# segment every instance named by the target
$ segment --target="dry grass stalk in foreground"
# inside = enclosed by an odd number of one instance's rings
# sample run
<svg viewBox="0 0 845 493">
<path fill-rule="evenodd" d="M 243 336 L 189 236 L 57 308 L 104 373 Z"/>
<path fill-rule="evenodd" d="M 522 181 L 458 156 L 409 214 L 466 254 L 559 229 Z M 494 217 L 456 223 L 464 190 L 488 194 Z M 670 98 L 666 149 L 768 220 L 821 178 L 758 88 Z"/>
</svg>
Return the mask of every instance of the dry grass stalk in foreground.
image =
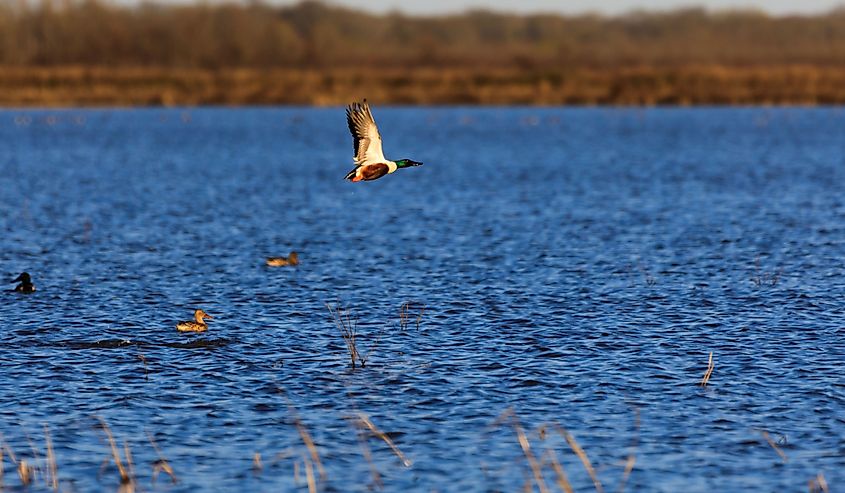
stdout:
<svg viewBox="0 0 845 493">
<path fill-rule="evenodd" d="M 131 462 L 131 456 L 128 452 L 128 445 L 124 441 L 124 446 L 128 468 L 128 469 L 124 467 L 120 458 L 120 454 L 114 437 L 109 427 L 103 418 L 97 417 L 106 436 L 111 450 L 112 457 L 118 470 L 120 477 L 120 484 L 125 485 L 134 483 L 133 468 Z M 106 459 L 107 464 L 108 459 Z"/>
<path fill-rule="evenodd" d="M 533 477 L 541 493 L 548 493 L 549 491 L 542 474 L 542 467 L 531 449 L 530 443 L 515 413 L 512 409 L 507 409 L 503 415 L 508 418 L 516 434 L 519 443 L 532 471 Z"/>
<path fill-rule="evenodd" d="M 314 472 L 312 462 L 307 456 L 303 456 L 303 461 L 305 466 L 307 483 L 308 485 L 309 493 L 317 493 L 316 481 L 314 476 Z"/>
<path fill-rule="evenodd" d="M 152 481 L 154 484 L 160 472 L 164 472 L 169 475 L 173 484 L 177 484 L 178 480 L 173 469 L 157 445 L 151 433 L 147 432 L 148 439 L 159 458 L 153 463 L 153 468 Z"/>
<path fill-rule="evenodd" d="M 829 493 L 829 488 L 824 476 L 823 473 L 819 473 L 816 478 L 809 480 L 809 493 Z"/>
<path fill-rule="evenodd" d="M 25 459 L 18 459 L 9 445 L 3 443 L 2 448 L 8 455 L 10 460 L 15 466 L 22 485 L 26 486 L 30 485 L 36 472 L 36 468 L 28 463 Z M 2 468 L 2 454 L 0 454 L 0 484 L 2 484 L 3 473 Z"/>
<path fill-rule="evenodd" d="M 576 455 L 581 461 L 584 467 L 588 473 L 594 484 L 595 488 L 598 493 L 603 493 L 603 487 L 585 451 L 580 446 L 572 435 L 565 429 L 559 426 L 554 426 L 563 437 Z"/>
<path fill-rule="evenodd" d="M 640 424 L 640 417 L 639 410 L 636 408 L 635 419 L 635 434 L 631 448 L 631 452 L 626 462 L 625 468 L 623 473 L 623 477 L 621 478 L 617 492 L 622 493 L 633 470 L 636 463 L 636 452 L 639 440 Z"/>
<path fill-rule="evenodd" d="M 368 464 L 373 481 L 373 488 L 381 490 L 384 486 L 379 473 L 372 458 L 372 454 L 361 427 L 356 427 L 356 435 L 364 457 Z"/>
<path fill-rule="evenodd" d="M 709 354 L 708 367 L 700 383 L 700 386 L 706 387 L 710 378 L 715 367 L 712 350 Z"/>
<path fill-rule="evenodd" d="M 356 414 L 357 422 L 367 428 L 377 437 L 383 440 L 391 449 L 400 460 L 405 467 L 409 467 L 412 465 L 412 461 L 406 457 L 387 434 L 379 429 L 375 425 L 366 414 L 359 412 Z"/>
<path fill-rule="evenodd" d="M 45 424 L 44 429 L 45 439 L 47 451 L 47 466 L 49 475 L 48 478 L 48 485 L 54 490 L 58 490 L 58 479 L 57 464 L 52 445 L 52 442 L 48 427 Z"/>
<path fill-rule="evenodd" d="M 773 440 L 767 431 L 761 430 L 761 434 L 766 441 L 772 448 L 780 457 L 785 464 L 788 460 L 787 456 Z"/>
<path fill-rule="evenodd" d="M 557 477 L 557 484 L 559 488 L 566 493 L 575 493 L 562 466 L 558 460 L 556 452 L 552 449 L 548 449 L 547 452 L 551 466 Z"/>
<path fill-rule="evenodd" d="M 319 472 L 321 481 L 325 482 L 327 478 L 327 474 L 322 464 L 315 444 L 311 436 L 298 416 L 295 416 L 295 423 L 298 431 L 303 442 L 306 446 L 310 455 L 310 461 L 306 461 L 306 473 L 310 470 L 313 476 L 313 469 L 311 469 L 310 462 L 316 464 Z"/>
</svg>

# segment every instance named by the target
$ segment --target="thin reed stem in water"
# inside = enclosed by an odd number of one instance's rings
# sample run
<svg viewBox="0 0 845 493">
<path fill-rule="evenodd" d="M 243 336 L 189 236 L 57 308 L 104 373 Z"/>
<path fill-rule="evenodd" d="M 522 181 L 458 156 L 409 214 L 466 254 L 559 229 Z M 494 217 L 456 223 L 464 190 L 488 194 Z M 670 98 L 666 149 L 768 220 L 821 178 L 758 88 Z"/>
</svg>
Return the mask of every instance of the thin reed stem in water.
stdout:
<svg viewBox="0 0 845 493">
<path fill-rule="evenodd" d="M 376 427 L 376 425 L 372 422 L 368 416 L 361 412 L 357 412 L 357 416 L 359 421 L 375 435 L 386 443 L 400 460 L 405 467 L 409 467 L 412 465 L 412 461 L 405 456 L 388 435 Z"/>
<path fill-rule="evenodd" d="M 374 488 L 379 490 L 383 489 L 383 483 L 380 475 L 372 458 L 371 450 L 364 436 L 364 434 L 360 427 L 356 427 L 356 435 L 364 457 L 368 464 L 373 481 Z"/>
<path fill-rule="evenodd" d="M 809 489 L 810 493 L 829 493 L 829 488 L 826 480 L 823 473 L 819 472 L 816 478 L 809 480 Z"/>
<path fill-rule="evenodd" d="M 153 470 L 152 481 L 154 484 L 160 472 L 164 472 L 169 475 L 173 484 L 177 484 L 178 480 L 173 469 L 157 445 L 151 433 L 147 431 L 147 437 L 158 458 L 153 464 Z"/>
<path fill-rule="evenodd" d="M 16 467 L 16 471 L 23 485 L 27 486 L 31 483 L 34 470 L 34 467 L 29 465 L 26 460 L 22 458 L 19 461 L 12 449 L 9 445 L 4 443 L 3 446 L 11 461 Z"/>
<path fill-rule="evenodd" d="M 562 466 L 557 458 L 556 452 L 552 449 L 548 449 L 547 454 L 549 457 L 552 468 L 556 475 L 558 487 L 559 487 L 566 493 L 575 493 Z"/>
<path fill-rule="evenodd" d="M 778 445 L 773 440 L 768 432 L 762 429 L 760 432 L 762 436 L 774 451 L 778 454 L 784 464 L 789 461 L 786 455 Z"/>
<path fill-rule="evenodd" d="M 257 474 L 258 473 L 263 469 L 263 465 L 261 457 L 261 455 L 259 452 L 255 452 L 253 456 L 252 464 L 252 468 L 253 472 Z"/>
<path fill-rule="evenodd" d="M 124 467 L 121 461 L 119 451 L 113 435 L 108 425 L 102 417 L 96 418 L 100 421 L 101 427 L 106 435 L 111 450 L 112 456 L 119 473 L 121 481 L 121 484 L 127 484 L 132 482 L 132 478 Z"/>
<path fill-rule="evenodd" d="M 710 378 L 715 367 L 712 350 L 709 354 L 708 367 L 701 381 L 700 386 L 706 387 Z"/>
<path fill-rule="evenodd" d="M 57 465 L 48 426 L 44 424 L 44 429 L 47 452 L 47 466 L 49 474 L 49 478 L 48 485 L 54 490 L 58 490 L 58 480 Z"/>
<path fill-rule="evenodd" d="M 640 417 L 639 410 L 635 408 L 635 433 L 631 447 L 631 452 L 627 458 L 624 471 L 617 490 L 617 493 L 623 493 L 624 489 L 636 463 L 636 452 L 639 440 L 640 424 Z"/>
<path fill-rule="evenodd" d="M 319 472 L 321 481 L 325 482 L 327 478 L 326 472 L 321 462 L 317 448 L 313 439 L 304 424 L 300 418 L 296 409 L 292 403 L 288 402 L 289 412 L 293 415 L 294 423 L 300 436 L 310 455 L 311 459 L 316 466 Z"/>
<path fill-rule="evenodd" d="M 509 409 L 511 424 L 517 436 L 518 441 L 531 469 L 534 479 L 541 493 L 548 493 L 549 491 L 542 474 L 542 469 L 533 452 L 529 441 L 514 411 Z"/>
<path fill-rule="evenodd" d="M 147 381 L 149 381 L 149 374 L 147 360 L 143 353 L 138 352 L 138 357 L 139 359 L 143 364 L 145 379 Z"/>
<path fill-rule="evenodd" d="M 360 359 L 360 355 L 357 348 L 357 318 L 354 319 L 350 311 L 337 304 L 334 307 L 328 303 L 325 304 L 346 345 L 350 358 L 351 366 L 353 370 L 356 368 L 357 363 Z M 365 360 L 362 360 L 361 366 L 365 366 Z"/>
<path fill-rule="evenodd" d="M 580 446 L 575 439 L 574 436 L 565 429 L 557 425 L 556 428 L 576 455 L 580 460 L 593 482 L 596 490 L 599 493 L 604 493 L 603 487 L 585 451 Z"/>
<path fill-rule="evenodd" d="M 313 466 L 311 460 L 307 457 L 303 457 L 304 465 L 305 463 L 306 476 L 309 492 L 310 493 L 317 493 L 316 481 L 314 475 L 314 471 Z"/>
</svg>

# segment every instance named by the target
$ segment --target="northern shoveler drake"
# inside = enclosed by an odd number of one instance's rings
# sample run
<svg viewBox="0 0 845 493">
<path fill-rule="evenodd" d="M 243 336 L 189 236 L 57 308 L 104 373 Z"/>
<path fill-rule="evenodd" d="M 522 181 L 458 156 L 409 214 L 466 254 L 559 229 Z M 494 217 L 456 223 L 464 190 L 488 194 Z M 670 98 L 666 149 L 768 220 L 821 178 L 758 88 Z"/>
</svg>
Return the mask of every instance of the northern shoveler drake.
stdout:
<svg viewBox="0 0 845 493">
<path fill-rule="evenodd" d="M 194 311 L 194 320 L 190 321 L 184 321 L 177 323 L 176 327 L 179 332 L 204 332 L 208 329 L 208 325 L 204 320 L 204 318 L 213 319 L 213 317 L 205 312 L 201 308 Z"/>
<path fill-rule="evenodd" d="M 28 293 L 32 293 L 36 291 L 35 287 L 31 281 L 31 277 L 27 272 L 23 272 L 15 279 L 11 283 L 20 282 L 14 289 L 15 292 Z"/>
<path fill-rule="evenodd" d="M 286 257 L 268 257 L 266 260 L 266 264 L 273 267 L 284 266 L 294 266 L 298 265 L 298 257 L 297 252 L 293 251 Z"/>
<path fill-rule="evenodd" d="M 418 166 L 424 164 L 408 159 L 403 159 L 392 161 L 385 158 L 382 149 L 382 140 L 366 99 L 362 103 L 355 102 L 347 106 L 346 110 L 348 126 L 353 137 L 354 153 L 353 159 L 356 167 L 346 175 L 345 179 L 355 182 L 375 180 L 398 169 Z"/>
</svg>

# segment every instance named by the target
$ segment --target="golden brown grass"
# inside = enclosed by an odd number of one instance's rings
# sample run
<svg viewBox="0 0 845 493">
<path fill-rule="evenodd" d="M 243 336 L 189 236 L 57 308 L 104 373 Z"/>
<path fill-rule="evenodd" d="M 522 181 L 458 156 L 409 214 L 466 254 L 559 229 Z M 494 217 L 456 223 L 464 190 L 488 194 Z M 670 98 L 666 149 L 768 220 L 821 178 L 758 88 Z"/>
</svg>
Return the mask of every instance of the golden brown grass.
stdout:
<svg viewBox="0 0 845 493">
<path fill-rule="evenodd" d="M 770 446 L 780 457 L 783 463 L 787 463 L 788 459 L 786 455 L 778 445 L 777 445 L 766 430 L 760 430 L 761 434 L 764 439 Z"/>
<path fill-rule="evenodd" d="M 59 489 L 58 468 L 49 429 L 45 424 L 44 434 L 46 454 L 43 461 L 35 445 L 31 439 L 27 438 L 29 443 L 32 457 L 30 460 L 17 456 L 9 444 L 5 443 L 0 436 L 0 490 L 3 490 L 4 471 L 4 459 L 7 455 L 14 467 L 22 486 L 30 486 L 40 475 L 47 487 L 55 491 Z"/>
<path fill-rule="evenodd" d="M 706 387 L 712 374 L 715 367 L 712 350 L 709 354 L 708 365 L 707 369 L 700 383 L 700 386 Z"/>
<path fill-rule="evenodd" d="M 120 485 L 128 485 L 134 483 L 134 468 L 131 461 L 131 455 L 129 451 L 128 443 L 124 442 L 124 456 L 127 463 L 127 467 L 124 467 L 116 441 L 108 425 L 103 418 L 98 418 L 102 429 L 106 436 L 111 452 L 111 458 L 117 468 L 120 478 Z M 105 459 L 104 466 L 107 464 L 109 459 Z"/>
<path fill-rule="evenodd" d="M 510 409 L 503 415 L 508 418 L 517 436 L 518 441 L 531 470 L 535 482 L 541 493 L 548 493 L 549 491 L 543 476 L 542 466 L 535 456 L 531 448 L 529 440 L 514 411 Z"/>
<path fill-rule="evenodd" d="M 569 481 L 568 477 L 558 459 L 556 452 L 552 449 L 548 449 L 547 454 L 549 457 L 549 462 L 556 477 L 556 483 L 561 490 L 565 493 L 575 493 Z"/>
<path fill-rule="evenodd" d="M 558 67 L 534 69 L 468 67 L 464 68 L 390 68 L 377 70 L 337 69 L 178 69 L 147 67 L 65 66 L 44 68 L 7 66 L 0 69 L 0 104 L 8 106 L 91 106 L 254 105 L 258 104 L 341 105 L 365 97 L 377 104 L 469 104 L 490 105 L 513 104 L 544 105 L 648 105 L 753 104 L 768 105 L 791 104 L 812 105 L 845 103 L 845 68 L 802 65 L 743 67 L 714 65 L 669 66 L 647 66 L 599 69 Z"/>
<path fill-rule="evenodd" d="M 632 445 L 631 446 L 631 452 L 628 457 L 625 464 L 625 468 L 616 493 L 622 493 L 624 490 L 628 480 L 636 464 L 636 453 L 639 443 L 639 437 L 641 422 L 638 408 L 635 412 L 635 432 Z"/>
<path fill-rule="evenodd" d="M 555 428 L 564 438 L 567 443 L 582 463 L 585 469 L 588 473 L 594 484 L 595 488 L 598 493 L 603 493 L 604 489 L 589 458 L 584 450 L 580 446 L 575 439 L 573 435 L 563 428 L 559 426 L 555 426 Z"/>
<path fill-rule="evenodd" d="M 47 462 L 47 481 L 49 486 L 54 490 L 58 490 L 59 483 L 58 480 L 58 469 L 51 438 L 48 427 L 44 424 L 44 430 L 46 446 Z"/>
<path fill-rule="evenodd" d="M 155 483 L 159 473 L 163 472 L 169 475 L 173 484 L 178 484 L 178 479 L 174 471 L 160 449 L 157 445 L 151 433 L 147 432 L 148 439 L 158 458 L 153 464 L 152 482 Z"/>
<path fill-rule="evenodd" d="M 823 473 L 819 472 L 817 476 L 809 481 L 808 487 L 810 493 L 829 493 L 829 488 L 826 480 Z"/>
<path fill-rule="evenodd" d="M 402 330 L 406 330 L 414 313 L 415 315 L 414 320 L 416 329 L 419 330 L 426 308 L 425 304 L 412 301 L 405 301 L 400 306 L 399 312 L 400 328 Z"/>
<path fill-rule="evenodd" d="M 508 409 L 499 416 L 494 422 L 494 426 L 505 422 L 509 422 L 517 437 L 517 441 L 527 461 L 533 482 L 529 480 L 526 489 L 531 492 L 534 483 L 541 493 L 550 491 L 546 478 L 545 467 L 550 467 L 555 479 L 554 483 L 563 493 L 574 493 L 574 489 L 564 468 L 558 458 L 557 451 L 553 448 L 547 446 L 538 459 L 530 444 L 528 436 L 521 425 L 513 409 Z M 545 441 L 548 437 L 550 430 L 555 431 L 565 442 L 571 451 L 579 460 L 590 478 L 597 493 L 604 493 L 604 487 L 594 466 L 588 455 L 570 432 L 555 422 L 541 425 L 537 430 L 537 434 L 541 440 Z M 636 463 L 636 451 L 639 441 L 640 418 L 638 411 L 635 420 L 635 434 L 630 453 L 624 464 L 622 475 L 618 485 L 617 491 L 621 493 L 624 489 Z"/>
<path fill-rule="evenodd" d="M 548 446 L 535 449 L 530 440 L 531 433 L 526 432 L 513 409 L 507 409 L 493 424 L 509 423 L 528 465 L 528 469 L 522 471 L 526 478 L 524 491 L 534 491 L 535 486 L 542 493 L 550 493 L 555 485 L 565 493 L 575 493 L 555 449 Z M 3 478 L 4 457 L 8 457 L 14 466 L 22 486 L 30 487 L 40 478 L 55 491 L 59 490 L 58 470 L 49 429 L 45 426 L 44 433 L 46 456 L 42 456 L 30 440 L 32 460 L 16 456 L 10 445 L 0 440 L 0 490 L 4 489 Z M 310 493 L 322 490 L 321 485 L 327 482 L 326 474 L 314 440 L 291 405 L 295 424 L 305 448 L 291 453 L 280 454 L 276 457 L 291 458 L 301 452 L 294 463 L 294 482 L 299 485 L 303 480 Z M 372 436 L 384 441 L 405 467 L 410 467 L 413 463 L 399 448 L 389 435 L 376 426 L 370 417 L 363 413 L 357 412 L 348 418 L 355 426 L 356 433 L 373 480 L 372 489 L 384 489 L 384 484 L 373 460 L 367 437 Z M 130 493 L 139 488 L 131 451 L 127 442 L 123 442 L 122 452 L 110 428 L 102 418 L 98 419 L 110 449 L 110 456 L 105 462 L 113 461 L 119 473 L 121 485 L 118 490 L 123 493 Z M 546 441 L 550 432 L 556 432 L 580 461 L 592 481 L 597 493 L 602 493 L 605 489 L 587 453 L 568 430 L 556 423 L 541 425 L 537 430 L 537 435 L 541 441 Z M 159 458 L 153 464 L 153 485 L 160 471 L 169 474 L 174 484 L 178 481 L 175 474 L 151 434 L 147 433 L 151 445 Z M 635 464 L 635 455 L 639 440 L 640 419 L 638 412 L 635 423 L 636 431 L 631 452 L 624 464 L 624 471 L 617 491 L 622 492 Z M 810 493 L 830 493 L 830 487 L 823 473 L 819 472 L 816 476 L 807 482 Z M 787 458 L 767 431 L 760 430 L 761 435 L 786 463 Z M 253 471 L 257 473 L 265 468 L 260 453 L 255 452 L 252 461 Z M 552 473 L 555 479 L 553 483 L 546 480 Z"/>
<path fill-rule="evenodd" d="M 372 458 L 372 453 L 368 443 L 367 443 L 365 435 L 363 430 L 360 426 L 356 426 L 356 434 L 363 456 L 368 464 L 373 483 L 373 487 L 376 489 L 383 489 L 384 485 L 381 479 L 381 476 Z"/>
<path fill-rule="evenodd" d="M 321 481 L 326 481 L 327 475 L 321 461 L 315 443 L 300 418 L 296 417 L 295 420 L 295 424 L 302 440 L 310 454 L 310 460 L 305 460 L 306 472 L 311 471 L 313 476 L 313 469 L 311 466 L 312 461 L 316 465 L 320 475 Z"/>
<path fill-rule="evenodd" d="M 367 429 L 374 435 L 384 441 L 398 458 L 405 467 L 409 467 L 412 465 L 412 461 L 400 450 L 389 436 L 378 428 L 367 415 L 359 411 L 356 415 L 357 421 L 359 424 Z"/>
</svg>

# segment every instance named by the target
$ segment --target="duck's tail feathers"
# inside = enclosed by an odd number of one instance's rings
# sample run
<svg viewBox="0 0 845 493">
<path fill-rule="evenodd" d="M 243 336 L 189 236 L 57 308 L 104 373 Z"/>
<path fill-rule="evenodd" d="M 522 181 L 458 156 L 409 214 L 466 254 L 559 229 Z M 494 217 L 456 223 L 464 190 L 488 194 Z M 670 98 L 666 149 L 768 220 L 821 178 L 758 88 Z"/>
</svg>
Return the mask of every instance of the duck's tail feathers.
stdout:
<svg viewBox="0 0 845 493">
<path fill-rule="evenodd" d="M 356 174 L 358 167 L 354 167 L 349 173 L 348 172 L 344 179 L 347 180 L 352 181 Z"/>
</svg>

